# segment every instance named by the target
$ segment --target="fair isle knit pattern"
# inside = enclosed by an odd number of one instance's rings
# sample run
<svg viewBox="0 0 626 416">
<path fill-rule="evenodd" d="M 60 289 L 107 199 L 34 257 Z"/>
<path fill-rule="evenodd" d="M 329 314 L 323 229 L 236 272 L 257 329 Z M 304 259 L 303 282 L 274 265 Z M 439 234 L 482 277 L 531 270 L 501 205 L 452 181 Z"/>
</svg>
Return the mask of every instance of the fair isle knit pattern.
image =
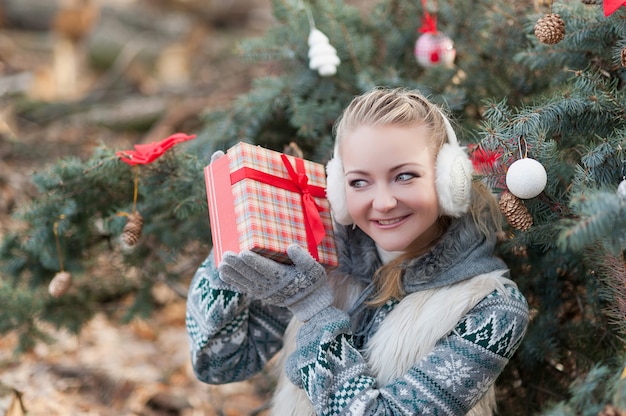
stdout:
<svg viewBox="0 0 626 416">
<path fill-rule="evenodd" d="M 528 316 L 526 301 L 515 286 L 506 285 L 506 293 L 494 291 L 473 308 L 451 333 L 437 344 L 434 350 L 398 379 L 386 386 L 376 386 L 376 380 L 368 374 L 368 370 L 361 354 L 355 347 L 353 337 L 348 335 L 348 322 L 344 313 L 335 309 L 327 310 L 300 329 L 297 356 L 301 380 L 317 414 L 329 416 L 350 415 L 412 415 L 421 414 L 444 415 L 464 415 L 471 409 L 493 383 L 519 345 L 526 328 Z M 389 314 L 389 308 L 381 308 L 378 313 Z"/>
<path fill-rule="evenodd" d="M 286 309 L 262 304 L 257 301 L 252 301 L 246 296 L 234 290 L 220 280 L 211 253 L 198 270 L 191 283 L 187 302 L 186 325 L 194 370 L 198 378 L 205 382 L 215 384 L 244 380 L 261 370 L 264 366 L 282 347 L 282 336 L 291 315 Z"/>
<path fill-rule="evenodd" d="M 501 276 L 502 262 L 492 257 L 493 242 L 481 239 L 466 218 L 454 222 L 434 250 L 406 265 L 404 287 L 407 297 L 361 314 L 351 314 L 332 307 L 326 308 L 301 326 L 297 339 L 297 348 L 286 360 L 285 372 L 294 385 L 288 384 L 293 397 L 308 396 L 310 402 L 294 402 L 283 396 L 294 408 L 282 409 L 294 415 L 310 414 L 334 416 L 443 415 L 464 415 L 478 403 L 482 404 L 485 391 L 493 392 L 493 384 L 519 345 L 528 323 L 528 306 L 523 296 L 511 281 Z M 283 345 L 283 334 L 292 315 L 287 309 L 262 304 L 221 281 L 211 255 L 193 277 L 187 302 L 187 325 L 194 371 L 199 379 L 211 384 L 226 383 L 247 379 L 260 370 Z M 346 241 L 338 243 L 342 276 L 350 276 L 344 281 L 367 286 L 380 264 L 373 242 L 359 231 L 346 227 Z M 439 330 L 419 357 L 398 360 L 397 357 L 424 344 L 423 328 Z M 466 288 L 472 288 L 477 280 L 480 294 L 469 302 Z M 442 314 L 466 302 L 463 310 L 448 314 L 449 319 L 442 325 Z M 441 295 L 429 304 L 426 314 L 419 301 L 433 298 L 437 294 Z M 397 348 L 398 354 L 387 354 L 391 341 Z M 498 286 L 480 286 L 497 279 Z M 500 277 L 477 278 L 492 273 Z"/>
</svg>

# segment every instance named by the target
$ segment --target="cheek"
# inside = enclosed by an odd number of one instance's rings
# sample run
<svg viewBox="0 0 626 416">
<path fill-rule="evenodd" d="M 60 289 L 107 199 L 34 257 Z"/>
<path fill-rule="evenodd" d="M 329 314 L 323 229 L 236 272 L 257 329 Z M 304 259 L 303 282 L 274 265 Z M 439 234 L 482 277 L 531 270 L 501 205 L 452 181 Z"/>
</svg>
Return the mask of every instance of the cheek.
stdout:
<svg viewBox="0 0 626 416">
<path fill-rule="evenodd" d="M 349 213 L 353 218 L 365 209 L 367 205 L 367 198 L 365 192 L 354 192 L 349 186 L 346 190 L 346 205 Z"/>
<path fill-rule="evenodd" d="M 429 215 L 432 213 L 439 215 L 440 208 L 439 205 L 437 192 L 434 186 L 428 185 L 409 189 L 405 189 L 402 193 L 398 193 L 398 200 L 404 205 L 410 207 L 414 210 Z"/>
<path fill-rule="evenodd" d="M 419 193 L 417 197 L 414 197 L 415 204 L 423 207 L 427 209 L 439 211 L 438 195 L 435 188 L 430 188 L 422 189 Z"/>
</svg>

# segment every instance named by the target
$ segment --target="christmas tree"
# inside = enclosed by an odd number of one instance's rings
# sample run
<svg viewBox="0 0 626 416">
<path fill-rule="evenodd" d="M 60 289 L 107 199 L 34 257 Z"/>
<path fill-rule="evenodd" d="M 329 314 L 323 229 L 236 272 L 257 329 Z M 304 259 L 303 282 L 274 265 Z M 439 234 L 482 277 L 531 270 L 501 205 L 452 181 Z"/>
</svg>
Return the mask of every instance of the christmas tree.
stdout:
<svg viewBox="0 0 626 416">
<path fill-rule="evenodd" d="M 203 171 L 212 153 L 242 140 L 280 151 L 294 141 L 306 158 L 323 163 L 331 156 L 333 122 L 353 96 L 378 85 L 418 88 L 452 112 L 462 141 L 468 145 L 477 172 L 498 194 L 507 222 L 498 249 L 511 268 L 511 275 L 528 299 L 533 317 L 524 342 L 498 382 L 500 414 L 619 414 L 626 411 L 626 384 L 622 375 L 626 329 L 626 152 L 626 7 L 607 12 L 607 4 L 573 1 L 540 6 L 533 2 L 432 2 L 382 1 L 366 12 L 339 1 L 273 0 L 274 25 L 261 37 L 242 40 L 241 53 L 251 65 L 267 63 L 267 74 L 254 80 L 252 88 L 227 107 L 207 113 L 196 138 L 177 145 L 148 163 L 136 165 L 124 162 L 124 150 L 102 146 L 87 160 L 65 157 L 32 177 L 39 196 L 15 212 L 22 227 L 4 237 L 0 250 L 2 266 L 0 332 L 19 331 L 24 350 L 46 335 L 36 322 L 44 320 L 77 332 L 96 310 L 130 295 L 134 301 L 125 314 L 149 313 L 153 304 L 150 289 L 157 281 L 184 288 L 190 277 L 177 266 L 185 259 L 205 256 L 211 246 Z M 427 44 L 432 65 L 417 64 L 415 53 L 416 39 L 427 34 L 445 35 Z M 336 53 L 338 60 L 330 59 L 331 68 L 321 69 L 309 59 L 314 44 L 327 42 L 325 53 Z M 438 56 L 442 40 L 454 43 L 453 64 Z M 111 265 L 108 276 L 93 279 L 89 272 L 102 260 Z M 533 167 L 515 176 L 512 166 L 519 161 Z"/>
</svg>

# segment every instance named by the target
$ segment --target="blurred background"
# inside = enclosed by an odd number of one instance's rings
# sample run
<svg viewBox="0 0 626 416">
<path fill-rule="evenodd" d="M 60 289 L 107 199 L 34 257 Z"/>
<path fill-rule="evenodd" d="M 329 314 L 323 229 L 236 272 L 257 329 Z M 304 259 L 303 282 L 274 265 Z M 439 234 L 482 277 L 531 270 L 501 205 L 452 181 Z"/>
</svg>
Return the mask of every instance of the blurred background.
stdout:
<svg viewBox="0 0 626 416">
<path fill-rule="evenodd" d="M 0 0 L 0 237 L 18 222 L 10 216 L 16 207 L 34 197 L 31 175 L 57 159 L 68 156 L 87 158 L 100 143 L 119 149 L 130 149 L 134 144 L 160 140 L 177 131 L 193 132 L 201 127 L 200 115 L 208 108 L 221 106 L 249 88 L 252 79 L 263 70 L 257 66 L 243 63 L 237 49 L 237 40 L 258 34 L 273 23 L 269 0 L 206 1 L 116 0 Z M 11 416 L 26 414 L 35 415 L 247 415 L 263 407 L 267 395 L 261 379 L 255 383 L 241 383 L 223 388 L 206 386 L 195 380 L 190 367 L 184 321 L 184 299 L 162 282 L 152 289 L 158 304 L 157 313 L 147 318 L 135 317 L 125 324 L 109 317 L 120 307 L 111 304 L 95 314 L 79 335 L 45 324 L 54 340 L 50 345 L 42 341 L 26 354 L 15 354 L 18 343 L 17 332 L 0 335 L 0 414 Z M 104 259 L 93 279 L 110 277 L 111 268 Z M 197 257 L 183 267 L 187 279 L 196 265 Z"/>
</svg>

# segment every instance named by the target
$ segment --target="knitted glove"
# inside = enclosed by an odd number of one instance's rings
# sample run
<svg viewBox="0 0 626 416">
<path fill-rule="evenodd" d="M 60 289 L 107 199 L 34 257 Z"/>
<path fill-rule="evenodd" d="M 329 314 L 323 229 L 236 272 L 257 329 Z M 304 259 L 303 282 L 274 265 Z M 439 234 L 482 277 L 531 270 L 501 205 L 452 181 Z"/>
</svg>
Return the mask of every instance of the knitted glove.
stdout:
<svg viewBox="0 0 626 416">
<path fill-rule="evenodd" d="M 218 150 L 214 152 L 211 157 L 210 162 L 211 163 L 215 161 L 221 157 L 225 155 L 225 154 L 222 150 Z"/>
<path fill-rule="evenodd" d="M 294 244 L 288 247 L 287 253 L 294 265 L 281 264 L 245 249 L 238 255 L 232 252 L 226 252 L 218 268 L 221 280 L 248 294 L 269 304 L 286 307 L 301 321 L 306 321 L 319 312 L 331 305 L 333 298 L 332 290 L 328 284 L 325 270 L 309 253 L 299 246 Z"/>
</svg>

